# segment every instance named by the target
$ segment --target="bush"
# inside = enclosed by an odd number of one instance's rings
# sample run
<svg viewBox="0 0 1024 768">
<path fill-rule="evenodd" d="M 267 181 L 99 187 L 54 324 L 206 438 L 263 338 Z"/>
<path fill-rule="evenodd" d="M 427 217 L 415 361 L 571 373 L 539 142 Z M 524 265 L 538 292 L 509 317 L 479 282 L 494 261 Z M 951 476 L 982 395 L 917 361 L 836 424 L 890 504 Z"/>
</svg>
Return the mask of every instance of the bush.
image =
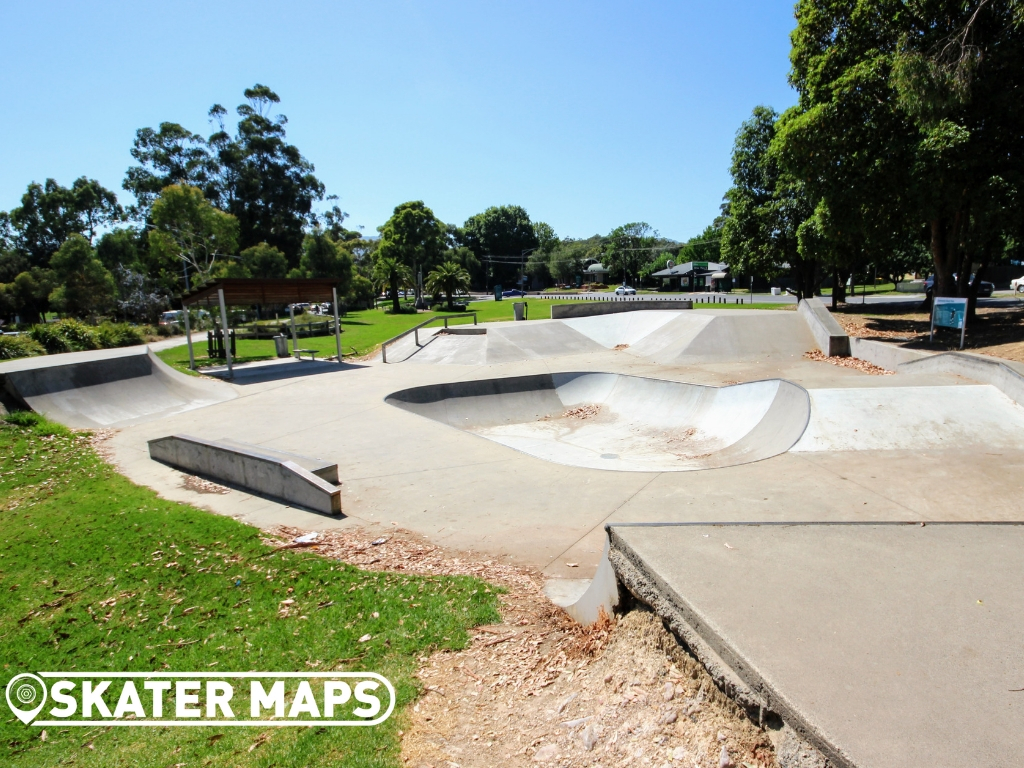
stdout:
<svg viewBox="0 0 1024 768">
<path fill-rule="evenodd" d="M 46 354 L 46 350 L 36 341 L 32 338 L 25 335 L 0 335 L 0 360 L 20 358 L 42 355 Z"/>
<path fill-rule="evenodd" d="M 138 329 L 126 323 L 104 323 L 97 327 L 95 331 L 96 340 L 101 348 L 114 348 L 131 346 L 143 344 L 145 340 Z"/>
<path fill-rule="evenodd" d="M 31 337 L 45 348 L 46 352 L 50 354 L 97 349 L 98 343 L 94 330 L 82 322 L 72 319 L 64 319 L 53 322 L 34 325 L 30 331 Z"/>
</svg>

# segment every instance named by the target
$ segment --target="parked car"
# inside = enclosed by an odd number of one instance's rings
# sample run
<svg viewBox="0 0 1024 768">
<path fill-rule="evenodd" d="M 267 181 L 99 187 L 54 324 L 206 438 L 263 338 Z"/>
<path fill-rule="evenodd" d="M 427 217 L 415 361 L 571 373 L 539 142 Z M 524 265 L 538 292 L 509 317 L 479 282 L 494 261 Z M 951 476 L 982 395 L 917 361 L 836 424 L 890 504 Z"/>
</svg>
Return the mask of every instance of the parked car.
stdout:
<svg viewBox="0 0 1024 768">
<path fill-rule="evenodd" d="M 983 298 L 991 297 L 995 289 L 994 283 L 982 280 L 978 288 L 978 297 Z M 925 293 L 930 297 L 932 293 L 935 277 L 931 274 L 924 282 Z M 973 282 L 975 276 L 971 275 L 971 281 Z M 954 273 L 953 276 L 955 280 L 958 276 Z"/>
<path fill-rule="evenodd" d="M 636 289 L 623 284 L 619 286 L 615 289 L 615 295 L 636 295 Z"/>
<path fill-rule="evenodd" d="M 161 326 L 166 326 L 176 324 L 183 322 L 183 310 L 174 310 L 172 311 L 166 311 L 161 313 L 158 324 Z"/>
<path fill-rule="evenodd" d="M 1010 285 L 1011 289 L 1016 293 L 1020 293 L 1024 292 L 1024 275 L 1023 277 L 1011 280 Z"/>
<path fill-rule="evenodd" d="M 523 297 L 527 296 L 526 292 L 518 289 L 512 289 L 508 290 L 504 290 L 502 293 L 502 298 Z"/>
</svg>

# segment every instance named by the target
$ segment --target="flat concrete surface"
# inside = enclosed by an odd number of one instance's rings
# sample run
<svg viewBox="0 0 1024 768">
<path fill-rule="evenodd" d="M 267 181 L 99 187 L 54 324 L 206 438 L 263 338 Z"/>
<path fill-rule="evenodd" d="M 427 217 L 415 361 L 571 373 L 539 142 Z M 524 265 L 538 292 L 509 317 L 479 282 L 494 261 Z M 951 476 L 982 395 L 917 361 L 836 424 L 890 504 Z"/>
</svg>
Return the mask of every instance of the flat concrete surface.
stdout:
<svg viewBox="0 0 1024 768">
<path fill-rule="evenodd" d="M 755 525 L 721 526 L 613 527 L 612 547 L 626 554 L 687 619 L 687 623 L 777 712 L 839 765 L 866 768 L 1020 766 L 1024 750 L 1024 632 L 1024 525 Z"/>
</svg>

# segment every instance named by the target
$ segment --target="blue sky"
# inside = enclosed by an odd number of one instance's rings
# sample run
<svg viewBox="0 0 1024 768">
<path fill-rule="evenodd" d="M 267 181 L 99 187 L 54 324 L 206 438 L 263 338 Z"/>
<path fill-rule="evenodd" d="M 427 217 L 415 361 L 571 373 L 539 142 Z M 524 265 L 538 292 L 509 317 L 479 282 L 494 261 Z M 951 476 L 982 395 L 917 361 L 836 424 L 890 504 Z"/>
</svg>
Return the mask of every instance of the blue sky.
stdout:
<svg viewBox="0 0 1024 768">
<path fill-rule="evenodd" d="M 6 4 L 0 36 L 0 75 L 4 107 L 0 127 L 0 209 L 13 208 L 29 181 L 53 177 L 66 186 L 81 174 L 96 178 L 128 200 L 121 187 L 135 130 L 170 120 L 207 136 L 207 110 L 215 101 L 233 111 L 246 87 L 258 82 L 271 86 L 283 99 L 279 110 L 289 117 L 288 134 L 357 225 L 372 233 L 403 200 L 423 199 L 442 220 L 458 223 L 492 205 L 519 204 L 562 236 L 584 237 L 642 219 L 669 237 L 685 241 L 713 220 L 729 182 L 728 163 L 735 131 L 757 103 L 784 109 L 796 101 L 787 83 L 789 34 L 794 25 L 792 0 L 742 0 L 707 2 L 370 2 L 39 2 Z"/>
</svg>

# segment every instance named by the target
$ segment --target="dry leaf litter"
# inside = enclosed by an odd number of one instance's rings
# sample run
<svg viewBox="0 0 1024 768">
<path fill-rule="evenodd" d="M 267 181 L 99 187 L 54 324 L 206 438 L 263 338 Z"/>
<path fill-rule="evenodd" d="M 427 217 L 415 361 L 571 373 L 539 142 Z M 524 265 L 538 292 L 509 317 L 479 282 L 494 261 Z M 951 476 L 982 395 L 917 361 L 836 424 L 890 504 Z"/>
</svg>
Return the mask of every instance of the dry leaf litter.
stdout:
<svg viewBox="0 0 1024 768">
<path fill-rule="evenodd" d="M 855 369 L 870 375 L 893 375 L 894 372 L 887 370 L 862 359 L 851 357 L 827 356 L 819 350 L 814 350 L 809 352 L 805 353 L 805 357 L 811 360 L 829 363 L 841 367 Z"/>
<path fill-rule="evenodd" d="M 366 569 L 449 575 L 474 575 L 508 589 L 500 598 L 502 623 L 473 629 L 471 646 L 460 652 L 440 652 L 420 658 L 423 695 L 405 714 L 401 760 L 411 768 L 490 768 L 494 766 L 613 766 L 644 765 L 695 768 L 769 768 L 777 765 L 770 738 L 716 687 L 701 665 L 685 652 L 654 614 L 636 609 L 617 621 L 605 617 L 593 627 L 581 627 L 542 593 L 543 575 L 525 568 L 445 550 L 393 525 L 382 535 L 379 528 L 328 531 L 295 543 L 303 532 L 293 528 L 274 528 L 266 543 L 280 547 L 311 547 L 326 557 L 337 558 Z"/>
</svg>

